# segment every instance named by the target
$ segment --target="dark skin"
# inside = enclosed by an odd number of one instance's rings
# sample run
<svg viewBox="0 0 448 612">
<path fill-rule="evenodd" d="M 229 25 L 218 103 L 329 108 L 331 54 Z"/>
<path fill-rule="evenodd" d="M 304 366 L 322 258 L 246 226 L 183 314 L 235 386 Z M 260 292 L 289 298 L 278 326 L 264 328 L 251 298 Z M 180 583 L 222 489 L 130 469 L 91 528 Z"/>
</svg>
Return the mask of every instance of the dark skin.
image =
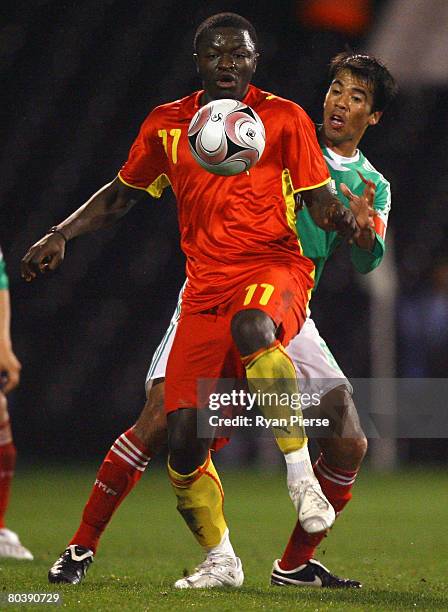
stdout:
<svg viewBox="0 0 448 612">
<path fill-rule="evenodd" d="M 358 469 L 367 451 L 367 440 L 361 426 L 355 405 L 351 396 L 345 387 L 341 386 L 330 391 L 322 397 L 318 412 L 312 416 L 319 418 L 327 418 L 338 425 L 330 437 L 315 439 L 329 464 L 344 470 L 353 471 Z M 151 386 L 148 390 L 148 396 L 142 411 L 133 428 L 135 435 L 150 449 L 153 457 L 166 447 L 167 441 L 167 422 L 164 404 L 165 380 L 161 378 L 153 381 Z M 185 413 L 184 409 L 178 412 Z"/>
<path fill-rule="evenodd" d="M 337 153 L 346 157 L 353 156 L 368 126 L 377 125 L 382 113 L 373 110 L 373 92 L 369 84 L 344 71 L 338 74 L 329 89 L 325 98 L 323 124 L 319 137 L 322 143 Z M 329 464 L 344 470 L 353 471 L 359 469 L 367 450 L 367 439 L 362 429 L 353 399 L 345 387 L 341 386 L 330 391 L 320 399 L 318 418 L 328 418 L 337 424 L 332 436 L 316 439 Z M 133 429 L 138 438 L 156 454 L 161 451 L 166 444 L 167 435 L 164 408 L 164 378 L 153 380 L 147 391 L 148 398 L 142 412 Z M 352 203 L 352 208 L 360 228 L 360 237 L 356 242 L 361 248 L 372 249 L 374 239 L 370 225 L 369 211 L 364 207 Z M 345 194 L 349 197 L 350 193 L 347 187 Z M 332 117 L 335 125 L 331 127 Z"/>
<path fill-rule="evenodd" d="M 319 135 L 320 142 L 337 153 L 346 157 L 353 156 L 367 128 L 378 123 L 382 115 L 381 111 L 373 111 L 374 96 L 371 86 L 353 75 L 347 70 L 337 74 L 327 93 L 324 104 L 323 125 Z M 330 391 L 321 398 L 317 418 L 328 418 L 333 423 L 338 423 L 330 437 L 316 439 L 328 463 L 343 470 L 351 471 L 358 470 L 367 451 L 368 442 L 362 428 L 353 399 L 345 387 L 341 386 Z M 167 428 L 163 405 L 164 389 L 164 379 L 156 379 L 148 390 L 148 397 L 141 415 L 134 427 L 135 434 L 154 452 L 159 452 L 163 447 L 166 440 L 166 430 L 161 431 L 154 426 Z M 375 238 L 371 227 L 369 210 L 353 200 L 351 206 L 360 229 L 359 236 L 355 241 L 359 248 L 372 249 Z M 346 196 L 350 198 L 351 192 L 346 186 L 340 186 Z M 250 347 L 243 345 L 240 350 L 248 352 Z M 272 327 L 271 334 L 276 333 Z M 259 342 L 264 340 L 259 337 Z"/>
<path fill-rule="evenodd" d="M 33 281 L 38 274 L 53 270 L 62 263 L 65 253 L 65 241 L 63 236 L 68 240 L 85 233 L 99 229 L 114 222 L 128 212 L 142 196 L 143 192 L 127 187 L 117 178 L 94 195 L 82 206 L 57 227 L 63 235 L 57 233 L 48 234 L 29 249 L 22 261 L 22 277 L 27 281 Z M 205 91 L 202 102 L 204 104 L 211 100 L 225 98 L 243 99 L 257 66 L 258 54 L 247 30 L 226 27 L 213 29 L 206 34 L 195 54 L 196 66 Z M 184 408 L 169 414 L 168 420 L 168 437 L 171 467 L 179 473 L 190 473 L 206 460 L 209 445 L 208 441 L 199 439 L 195 436 L 197 412 L 195 408 Z M 344 207 L 327 186 L 304 191 L 304 199 L 316 224 L 323 229 L 336 231 L 345 239 L 357 239 L 360 230 L 352 211 Z M 232 336 L 241 354 L 246 355 L 267 347 L 275 340 L 275 325 L 268 315 L 261 311 L 255 309 L 237 312 L 231 324 Z M 374 194 L 373 188 L 369 184 L 361 198 L 353 196 L 355 204 L 371 206 Z"/>
</svg>

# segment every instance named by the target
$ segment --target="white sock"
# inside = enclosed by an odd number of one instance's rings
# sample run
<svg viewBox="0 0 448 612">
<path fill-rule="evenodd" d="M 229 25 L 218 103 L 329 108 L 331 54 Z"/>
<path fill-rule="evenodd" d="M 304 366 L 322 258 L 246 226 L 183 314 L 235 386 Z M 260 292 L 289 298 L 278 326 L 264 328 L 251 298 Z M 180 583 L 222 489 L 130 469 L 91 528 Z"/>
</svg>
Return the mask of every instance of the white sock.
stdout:
<svg viewBox="0 0 448 612">
<path fill-rule="evenodd" d="M 214 547 L 207 550 L 207 556 L 214 554 L 220 554 L 233 557 L 234 559 L 236 556 L 233 547 L 230 541 L 229 535 L 229 531 L 230 530 L 226 529 L 221 541 L 218 545 Z"/>
<path fill-rule="evenodd" d="M 301 481 L 310 479 L 315 480 L 315 477 L 310 458 L 308 446 L 306 445 L 300 449 L 284 455 L 287 469 L 287 484 L 290 485 L 296 484 Z"/>
</svg>

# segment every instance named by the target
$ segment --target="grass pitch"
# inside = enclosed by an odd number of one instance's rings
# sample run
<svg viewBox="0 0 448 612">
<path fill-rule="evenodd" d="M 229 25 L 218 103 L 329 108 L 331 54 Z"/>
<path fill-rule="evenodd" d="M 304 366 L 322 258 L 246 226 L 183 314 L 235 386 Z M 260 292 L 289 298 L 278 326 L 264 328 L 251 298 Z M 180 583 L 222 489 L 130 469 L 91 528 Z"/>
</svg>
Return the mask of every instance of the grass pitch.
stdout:
<svg viewBox="0 0 448 612">
<path fill-rule="evenodd" d="M 163 470 L 151 467 L 139 485 L 119 509 L 103 539 L 95 561 L 82 584 L 77 587 L 56 587 L 47 583 L 46 573 L 75 530 L 96 471 L 94 467 L 54 469 L 37 467 L 32 470 L 19 469 L 14 483 L 8 526 L 19 533 L 23 542 L 35 555 L 34 562 L 0 561 L 0 593 L 48 592 L 59 591 L 63 599 L 62 606 L 0 604 L 0 610 L 48 608 L 99 611 L 125 610 L 140 611 L 228 610 L 319 611 L 448 610 L 447 554 L 448 532 L 446 525 L 448 502 L 448 477 L 444 471 L 418 471 L 384 475 L 362 473 L 356 486 L 354 499 L 321 546 L 318 558 L 337 574 L 362 580 L 364 589 L 343 591 L 269 587 L 268 582 L 272 561 L 281 554 L 295 520 L 282 474 L 262 474 L 258 472 L 221 472 L 226 495 L 226 513 L 235 549 L 242 559 L 246 577 L 244 587 L 238 590 L 175 591 L 171 585 L 187 569 L 191 570 L 202 558 L 201 551 L 176 512 L 174 498 Z"/>
</svg>

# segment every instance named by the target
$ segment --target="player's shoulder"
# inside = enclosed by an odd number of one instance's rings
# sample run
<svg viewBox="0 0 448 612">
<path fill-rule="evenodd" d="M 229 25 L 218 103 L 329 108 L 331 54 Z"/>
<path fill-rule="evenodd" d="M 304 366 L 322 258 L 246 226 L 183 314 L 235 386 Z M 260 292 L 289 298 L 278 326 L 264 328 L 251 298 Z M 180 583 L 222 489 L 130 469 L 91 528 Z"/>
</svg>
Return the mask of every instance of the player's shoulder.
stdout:
<svg viewBox="0 0 448 612">
<path fill-rule="evenodd" d="M 365 173 L 367 178 L 373 181 L 378 186 L 376 187 L 390 188 L 390 183 L 380 171 L 376 169 L 372 163 L 365 156 L 362 151 L 359 151 L 359 168 L 360 172 Z"/>
<path fill-rule="evenodd" d="M 287 114 L 291 117 L 291 114 L 309 119 L 309 117 L 305 110 L 297 103 L 289 99 L 283 97 L 271 92 L 266 91 L 253 87 L 254 93 L 254 97 L 256 97 L 257 106 L 264 109 Z"/>
<path fill-rule="evenodd" d="M 200 92 L 194 92 L 188 96 L 158 105 L 151 110 L 147 116 L 145 122 L 147 123 L 156 122 L 160 122 L 160 120 L 167 120 L 176 121 L 184 116 L 191 116 L 194 112 L 195 103 Z"/>
<path fill-rule="evenodd" d="M 374 208 L 387 213 L 391 210 L 391 187 L 390 183 L 381 172 L 376 169 L 370 161 L 366 157 L 360 150 L 359 163 L 359 171 L 368 179 L 374 182 L 376 186 L 376 190 L 374 204 Z"/>
</svg>

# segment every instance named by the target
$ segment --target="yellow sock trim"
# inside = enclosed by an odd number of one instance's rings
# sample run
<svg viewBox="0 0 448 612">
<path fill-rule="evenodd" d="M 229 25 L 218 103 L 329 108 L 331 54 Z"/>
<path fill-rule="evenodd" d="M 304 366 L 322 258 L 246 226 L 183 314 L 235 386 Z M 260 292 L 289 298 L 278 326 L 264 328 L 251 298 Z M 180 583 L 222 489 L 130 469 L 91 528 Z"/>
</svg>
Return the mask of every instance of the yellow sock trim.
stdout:
<svg viewBox="0 0 448 612">
<path fill-rule="evenodd" d="M 177 508 L 200 545 L 208 549 L 217 546 L 221 541 L 227 528 L 223 512 L 223 506 L 224 494 L 218 474 L 209 455 L 205 463 L 193 472 L 185 475 L 177 473 L 168 463 L 168 473 L 177 498 Z"/>
<path fill-rule="evenodd" d="M 276 341 L 270 347 L 243 358 L 250 391 L 261 395 L 260 396 L 281 398 L 286 396 L 299 398 L 299 391 L 296 372 L 293 364 L 280 342 Z M 296 401 L 294 410 L 290 401 L 287 406 L 282 403 L 269 402 L 269 406 L 265 404 L 258 406 L 266 418 L 278 420 L 282 425 L 273 427 L 273 432 L 280 450 L 285 454 L 301 449 L 308 443 L 304 428 L 296 423 L 291 424 L 290 420 L 291 416 L 301 416 L 302 412 Z"/>
<path fill-rule="evenodd" d="M 206 470 L 211 460 L 210 451 L 205 462 L 195 470 L 188 474 L 181 474 L 175 471 L 170 465 L 168 460 L 168 469 L 169 477 L 172 483 L 179 487 L 187 487 L 200 477 L 202 473 Z"/>
</svg>

